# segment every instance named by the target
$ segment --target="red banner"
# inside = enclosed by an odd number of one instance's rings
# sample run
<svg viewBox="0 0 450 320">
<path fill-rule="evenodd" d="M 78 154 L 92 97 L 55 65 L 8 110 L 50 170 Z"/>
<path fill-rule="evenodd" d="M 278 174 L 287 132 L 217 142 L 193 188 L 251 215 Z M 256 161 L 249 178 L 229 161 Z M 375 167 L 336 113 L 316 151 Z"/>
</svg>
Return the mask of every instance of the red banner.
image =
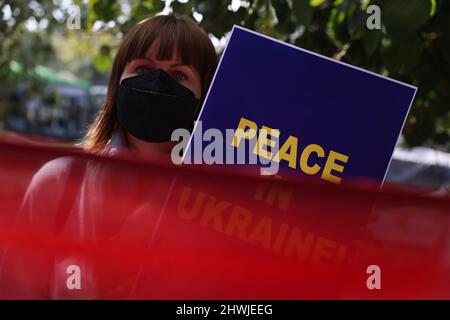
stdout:
<svg viewBox="0 0 450 320">
<path fill-rule="evenodd" d="M 75 150 L 2 142 L 0 162 L 0 297 L 8 299 L 110 299 L 418 299 L 450 299 L 450 199 L 426 195 L 426 190 L 412 190 L 397 186 L 384 186 L 382 191 L 374 189 L 369 182 L 358 181 L 340 186 L 289 176 L 262 177 L 253 174 L 253 169 L 172 165 L 167 161 L 137 158 L 126 154 L 100 157 Z"/>
</svg>

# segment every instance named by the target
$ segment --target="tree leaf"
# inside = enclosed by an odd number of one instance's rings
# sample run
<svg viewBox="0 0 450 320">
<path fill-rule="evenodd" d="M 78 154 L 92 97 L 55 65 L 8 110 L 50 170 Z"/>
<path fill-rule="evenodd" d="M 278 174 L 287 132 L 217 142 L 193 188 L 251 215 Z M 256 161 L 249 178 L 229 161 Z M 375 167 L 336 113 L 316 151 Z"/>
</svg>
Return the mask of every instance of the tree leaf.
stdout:
<svg viewBox="0 0 450 320">
<path fill-rule="evenodd" d="M 363 43 L 364 51 L 366 52 L 367 56 L 371 56 L 374 52 L 378 46 L 382 38 L 382 32 L 381 30 L 373 29 L 375 30 L 370 30 L 366 29 L 364 33 L 363 38 Z"/>
<path fill-rule="evenodd" d="M 412 70 L 416 66 L 419 59 L 424 49 L 421 39 L 416 35 L 405 37 L 406 38 L 392 40 L 390 45 L 384 50 L 382 54 L 384 63 L 387 68 L 391 73 L 402 74 L 406 74 Z"/>
<path fill-rule="evenodd" d="M 308 26 L 311 22 L 313 13 L 313 9 L 309 2 L 309 0 L 296 0 L 292 1 L 292 9 L 297 22 L 301 25 L 303 25 Z"/>
<path fill-rule="evenodd" d="M 313 7 L 317 7 L 319 6 L 327 0 L 310 0 L 310 5 Z M 293 0 L 294 3 L 297 0 Z"/>
<path fill-rule="evenodd" d="M 430 0 L 410 0 L 406 2 L 403 0 L 384 0 L 381 8 L 382 20 L 383 21 L 388 33 L 394 36 L 402 36 L 406 33 L 416 31 L 428 20 L 432 5 Z"/>
</svg>

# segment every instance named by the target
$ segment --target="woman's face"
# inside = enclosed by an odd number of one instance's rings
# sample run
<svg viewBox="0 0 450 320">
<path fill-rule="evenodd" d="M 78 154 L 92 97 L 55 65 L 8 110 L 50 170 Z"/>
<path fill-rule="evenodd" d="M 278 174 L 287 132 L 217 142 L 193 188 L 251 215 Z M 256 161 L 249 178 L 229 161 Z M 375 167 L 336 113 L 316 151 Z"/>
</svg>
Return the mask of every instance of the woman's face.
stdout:
<svg viewBox="0 0 450 320">
<path fill-rule="evenodd" d="M 157 46 L 153 44 L 146 53 L 145 57 L 135 59 L 127 63 L 121 76 L 120 82 L 126 78 L 142 74 L 146 72 L 158 69 L 162 69 L 166 72 L 181 84 L 191 90 L 194 94 L 195 98 L 200 99 L 202 94 L 201 89 L 200 75 L 196 69 L 192 66 L 182 64 L 178 56 L 178 55 L 173 54 L 171 60 L 159 60 L 156 58 Z M 143 153 L 158 153 L 169 154 L 173 146 L 179 142 L 173 141 L 158 143 L 154 143 L 141 140 L 128 133 L 126 133 L 128 144 L 131 149 Z"/>
</svg>

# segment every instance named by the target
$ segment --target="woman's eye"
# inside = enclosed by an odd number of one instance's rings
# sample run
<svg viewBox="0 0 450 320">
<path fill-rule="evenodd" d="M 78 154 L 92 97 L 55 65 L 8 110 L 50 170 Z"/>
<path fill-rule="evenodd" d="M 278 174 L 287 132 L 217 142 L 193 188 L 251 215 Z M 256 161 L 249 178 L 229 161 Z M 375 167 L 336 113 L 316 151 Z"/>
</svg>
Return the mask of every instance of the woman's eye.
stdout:
<svg viewBox="0 0 450 320">
<path fill-rule="evenodd" d="M 139 75 L 147 73 L 151 71 L 150 68 L 141 66 L 136 69 L 136 73 Z"/>
<path fill-rule="evenodd" d="M 183 81 L 188 79 L 188 77 L 182 72 L 177 71 L 177 72 L 174 73 L 174 78 L 178 81 Z"/>
</svg>

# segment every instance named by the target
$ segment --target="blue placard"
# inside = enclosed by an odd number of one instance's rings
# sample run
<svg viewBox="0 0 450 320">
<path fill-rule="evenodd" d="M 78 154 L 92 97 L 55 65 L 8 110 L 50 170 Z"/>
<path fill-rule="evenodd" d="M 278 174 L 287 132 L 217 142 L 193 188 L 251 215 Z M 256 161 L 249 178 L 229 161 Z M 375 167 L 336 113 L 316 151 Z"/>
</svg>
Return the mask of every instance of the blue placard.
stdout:
<svg viewBox="0 0 450 320">
<path fill-rule="evenodd" d="M 415 94 L 417 88 L 294 46 L 235 25 L 199 116 L 202 125 L 194 128 L 194 136 L 211 128 L 216 128 L 223 132 L 227 129 L 234 129 L 247 124 L 246 129 L 256 125 L 259 131 L 262 127 L 277 129 L 279 133 L 276 137 L 278 152 L 283 151 L 277 158 L 280 166 L 293 169 L 302 174 L 315 175 L 334 183 L 341 183 L 347 177 L 367 177 L 383 181 L 394 149 Z M 263 149 L 271 151 L 266 139 Z M 192 137 L 187 154 L 193 150 Z M 288 139 L 288 145 L 281 149 Z"/>
</svg>

